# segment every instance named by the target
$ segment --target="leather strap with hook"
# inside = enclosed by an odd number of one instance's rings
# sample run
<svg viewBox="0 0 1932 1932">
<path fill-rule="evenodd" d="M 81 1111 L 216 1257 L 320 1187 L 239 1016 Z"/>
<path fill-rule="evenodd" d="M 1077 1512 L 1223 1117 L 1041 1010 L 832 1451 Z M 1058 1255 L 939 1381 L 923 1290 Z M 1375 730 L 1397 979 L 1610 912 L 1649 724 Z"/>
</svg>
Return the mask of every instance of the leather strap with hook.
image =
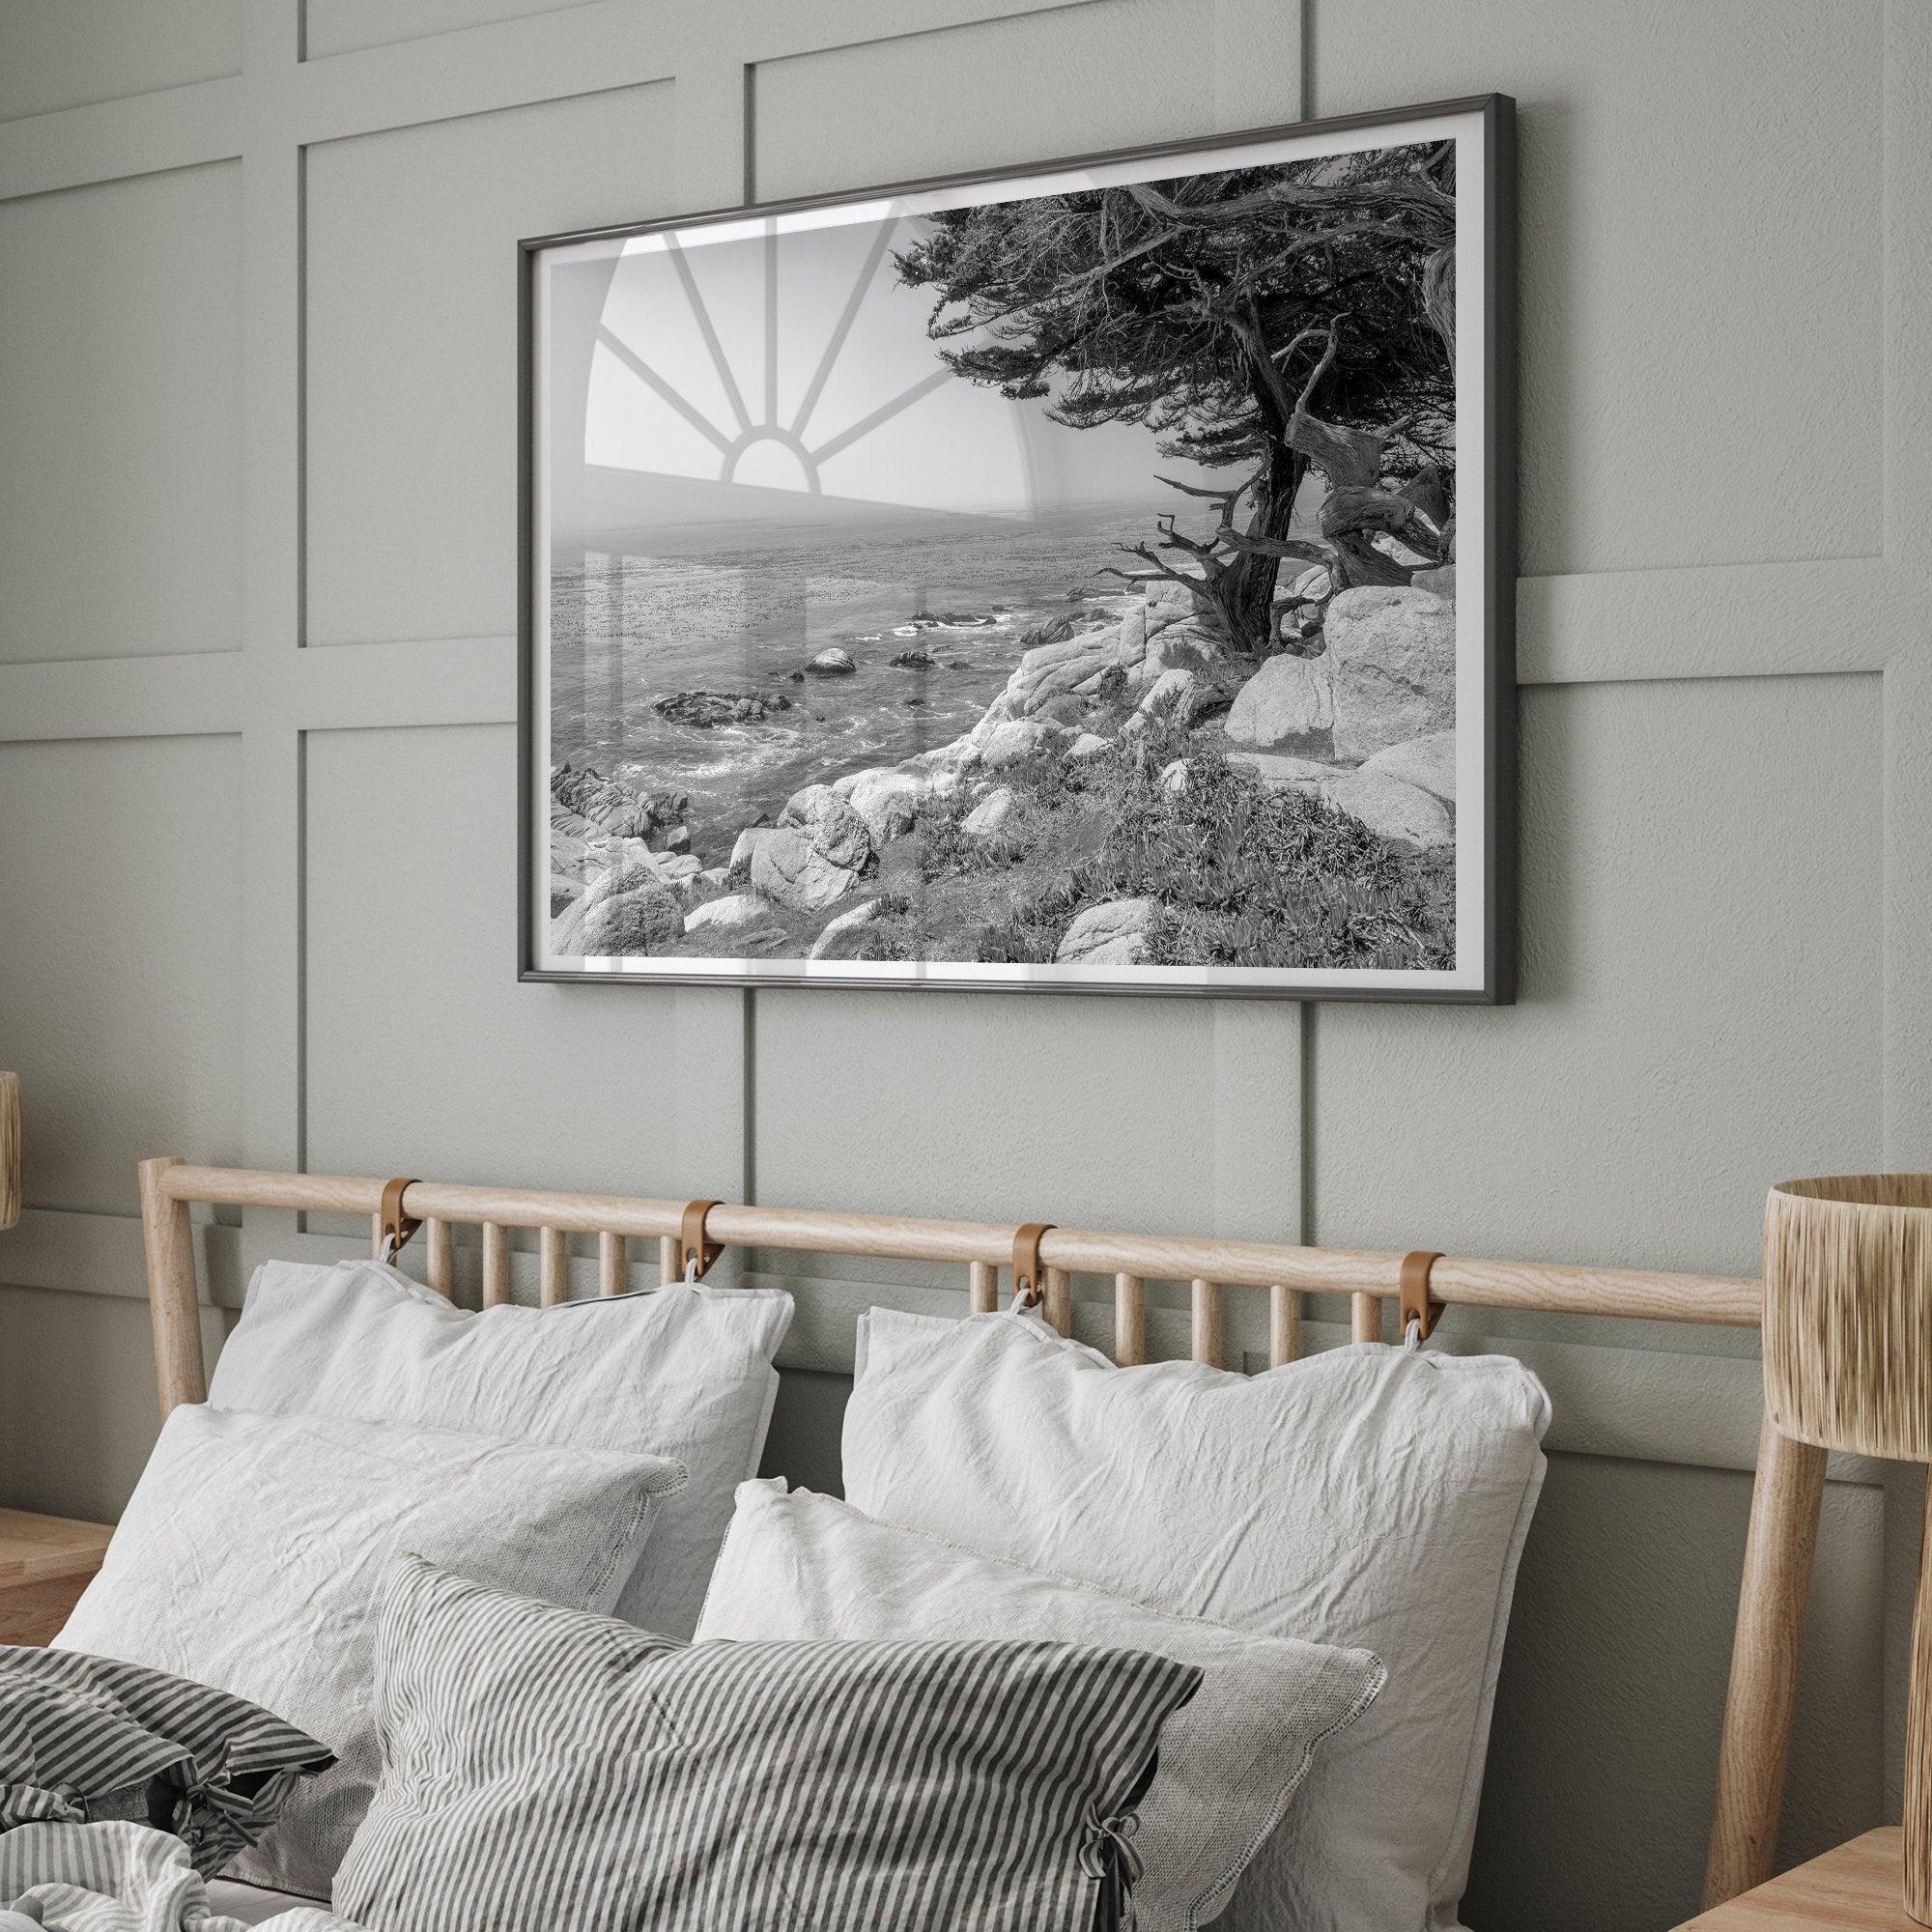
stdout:
<svg viewBox="0 0 1932 1932">
<path fill-rule="evenodd" d="M 1040 1259 L 1040 1241 L 1055 1224 L 1032 1223 L 1016 1229 L 1012 1245 L 1012 1270 L 1015 1306 L 1024 1309 L 1037 1308 L 1044 1299 L 1044 1276 Z"/>
<path fill-rule="evenodd" d="M 404 1247 L 421 1225 L 419 1219 L 407 1215 L 403 1208 L 403 1198 L 407 1189 L 418 1183 L 417 1178 L 388 1179 L 384 1188 L 379 1215 L 378 1253 L 382 1259 L 390 1259 Z"/>
<path fill-rule="evenodd" d="M 687 1204 L 683 1211 L 680 1239 L 680 1267 L 686 1278 L 702 1278 L 723 1254 L 723 1247 L 709 1239 L 706 1234 L 706 1223 L 709 1211 L 720 1204 L 714 1200 L 695 1200 Z"/>
<path fill-rule="evenodd" d="M 1418 1326 L 1418 1341 L 1426 1341 L 1432 1334 L 1444 1309 L 1444 1304 L 1433 1296 L 1430 1290 L 1430 1280 L 1434 1264 L 1441 1258 L 1437 1251 L 1412 1251 L 1401 1263 L 1399 1297 L 1399 1332 L 1406 1340 L 1412 1321 Z"/>
</svg>

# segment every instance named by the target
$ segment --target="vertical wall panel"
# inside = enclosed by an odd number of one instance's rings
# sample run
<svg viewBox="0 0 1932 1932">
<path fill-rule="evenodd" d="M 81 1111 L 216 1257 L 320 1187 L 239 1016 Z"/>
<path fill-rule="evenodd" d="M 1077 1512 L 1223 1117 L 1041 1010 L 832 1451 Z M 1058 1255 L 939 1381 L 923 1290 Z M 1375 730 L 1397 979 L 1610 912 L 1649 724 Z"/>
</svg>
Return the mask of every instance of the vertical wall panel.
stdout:
<svg viewBox="0 0 1932 1932">
<path fill-rule="evenodd" d="M 22 1075 L 25 1200 L 28 1207 L 128 1215 L 137 1211 L 134 1164 L 142 1156 L 174 1151 L 209 1160 L 238 1157 L 241 1081 L 241 757 L 235 737 L 0 744 L 0 1059 Z M 6 1236 L 0 1236 L 0 1281 L 5 1279 Z"/>
<path fill-rule="evenodd" d="M 521 237 L 664 213 L 670 172 L 669 89 L 630 89 L 332 143 L 309 151 L 306 173 L 308 643 L 327 644 L 508 633 L 516 628 L 516 245 Z"/>
<path fill-rule="evenodd" d="M 1647 1932 L 1682 1921 L 1698 1898 L 1750 1483 L 1742 1473 L 1558 1455 L 1553 1462 L 1519 1577 L 1490 1747 L 1474 1865 L 1463 1918 L 1484 1932 Z M 1882 1548 L 1880 1491 L 1833 1487 L 1828 1492 L 1801 1684 L 1799 1732 L 1780 1862 L 1808 1859 L 1862 1830 L 1877 1813 L 1882 1701 L 1874 1608 Z"/>
<path fill-rule="evenodd" d="M 1883 1 L 1651 0 L 1554 9 L 1531 0 L 1442 7 L 1430 0 L 1310 0 L 1315 113 L 1327 115 L 1496 90 L 1520 99 L 1521 567 L 1527 575 L 1876 554 L 1881 548 Z"/>
<path fill-rule="evenodd" d="M 9 0 L 0 10 L 0 121 L 105 101 L 234 74 L 241 67 L 242 0 Z"/>
<path fill-rule="evenodd" d="M 1283 1236 L 1299 1225 L 1299 1011 L 1290 1005 L 1237 1011 L 1203 1002 L 905 994 L 875 997 L 810 993 L 758 995 L 756 1159 L 760 1194 L 777 1201 L 823 1197 L 828 1148 L 838 1151 L 844 1193 L 880 1208 Z M 1216 124 L 1216 18 L 1210 0 L 1099 2 L 856 44 L 758 65 L 753 91 L 757 192 L 767 198 L 1207 132 Z M 1288 120 L 1297 111 L 1295 75 L 1283 72 L 1272 113 Z"/>
<path fill-rule="evenodd" d="M 313 734 L 308 747 L 307 1105 L 309 1163 L 320 1171 L 403 1172 L 654 1195 L 696 1190 L 680 1168 L 680 1146 L 707 1108 L 735 1118 L 743 1094 L 732 1083 L 709 1090 L 674 1080 L 675 1000 L 635 1000 L 600 987 L 519 986 L 513 976 L 514 734 L 505 726 L 429 731 L 384 730 Z"/>
<path fill-rule="evenodd" d="M 1507 1010 L 1322 1007 L 1316 1023 L 1314 1190 L 1317 1238 L 1329 1242 L 1756 1272 L 1765 1186 L 1788 1173 L 1854 1170 L 1880 1157 L 1880 691 L 1876 678 L 1812 678 L 1543 688 L 1524 695 L 1522 1004 Z"/>
<path fill-rule="evenodd" d="M 159 1428 L 146 1304 L 114 1296 L 46 1293 L 0 1285 L 0 1470 L 5 1470 L 5 1505 L 96 1521 L 115 1519 L 138 1476 Z"/>
<path fill-rule="evenodd" d="M 0 203 L 0 663 L 234 648 L 240 634 L 240 168 L 225 162 Z"/>
</svg>

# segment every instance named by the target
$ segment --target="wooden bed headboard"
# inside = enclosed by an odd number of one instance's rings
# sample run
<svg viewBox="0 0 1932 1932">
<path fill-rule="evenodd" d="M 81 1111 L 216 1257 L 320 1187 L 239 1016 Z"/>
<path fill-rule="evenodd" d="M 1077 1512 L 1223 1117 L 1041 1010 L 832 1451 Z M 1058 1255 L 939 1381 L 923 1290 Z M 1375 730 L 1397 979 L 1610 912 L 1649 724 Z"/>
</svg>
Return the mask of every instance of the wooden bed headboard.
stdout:
<svg viewBox="0 0 1932 1932">
<path fill-rule="evenodd" d="M 1125 1367 L 1145 1360 L 1145 1282 L 1190 1283 L 1192 1358 L 1219 1366 L 1223 1291 L 1264 1291 L 1269 1296 L 1270 1363 L 1279 1367 L 1300 1353 L 1300 1297 L 1308 1292 L 1350 1296 L 1353 1340 L 1381 1340 L 1385 1300 L 1428 1330 L 1441 1307 L 1462 1305 L 1746 1327 L 1759 1325 L 1762 1289 L 1756 1280 L 1566 1264 L 1533 1264 L 1077 1230 L 1037 1223 L 1017 1226 L 456 1184 L 202 1167 L 165 1156 L 140 1163 L 140 1197 L 161 1411 L 207 1398 L 191 1204 L 369 1215 L 374 1252 L 382 1252 L 384 1207 L 424 1228 L 428 1286 L 448 1296 L 455 1287 L 455 1227 L 480 1227 L 482 1304 L 509 1302 L 512 1232 L 536 1231 L 541 1303 L 566 1300 L 571 1236 L 596 1236 L 599 1293 L 617 1294 L 628 1287 L 629 1242 L 657 1242 L 659 1279 L 680 1279 L 687 1242 L 960 1264 L 972 1311 L 997 1307 L 1002 1265 L 1023 1281 L 1035 1269 L 1044 1315 L 1063 1334 L 1071 1330 L 1074 1275 L 1112 1277 L 1116 1361 Z M 1760 1439 L 1703 1902 L 1714 1906 L 1771 1876 L 1790 1736 L 1804 1618 L 1825 1479 L 1826 1452 L 1781 1435 L 1766 1422 Z"/>
</svg>

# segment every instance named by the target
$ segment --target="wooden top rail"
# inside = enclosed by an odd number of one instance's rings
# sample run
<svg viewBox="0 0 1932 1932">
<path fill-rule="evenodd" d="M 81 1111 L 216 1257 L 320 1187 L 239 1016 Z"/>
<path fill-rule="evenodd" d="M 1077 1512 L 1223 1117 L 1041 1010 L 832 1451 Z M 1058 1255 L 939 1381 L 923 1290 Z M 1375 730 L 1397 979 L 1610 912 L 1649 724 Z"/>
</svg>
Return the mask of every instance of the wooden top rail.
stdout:
<svg viewBox="0 0 1932 1932">
<path fill-rule="evenodd" d="M 1131 1235 L 1054 1227 L 1041 1238 L 1040 1261 L 1050 1270 L 1394 1298 L 1399 1291 L 1403 1255 L 1278 1244 Z M 1737 1326 L 1758 1325 L 1762 1290 L 1756 1280 L 1567 1264 L 1488 1261 L 1444 1256 L 1434 1264 L 1429 1291 L 1441 1303 Z M 1015 1229 L 1002 1225 L 721 1204 L 709 1210 L 706 1234 L 723 1244 L 999 1267 L 1010 1260 Z M 678 1236 L 685 1203 L 625 1197 L 487 1187 L 418 1180 L 405 1192 L 405 1210 L 416 1219 L 661 1238 Z M 371 1215 L 380 1210 L 384 1180 L 173 1164 L 159 1175 L 164 1194 L 173 1201 Z"/>
</svg>

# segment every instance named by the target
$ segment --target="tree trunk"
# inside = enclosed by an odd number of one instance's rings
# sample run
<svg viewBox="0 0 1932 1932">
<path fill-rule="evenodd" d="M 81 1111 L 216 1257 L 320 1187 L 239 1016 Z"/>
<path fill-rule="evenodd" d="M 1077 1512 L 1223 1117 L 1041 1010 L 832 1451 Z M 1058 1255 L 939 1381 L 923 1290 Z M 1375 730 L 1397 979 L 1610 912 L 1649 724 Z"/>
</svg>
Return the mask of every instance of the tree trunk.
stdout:
<svg viewBox="0 0 1932 1932">
<path fill-rule="evenodd" d="M 1280 558 L 1249 551 L 1240 554 L 1231 566 L 1228 605 L 1231 631 L 1238 646 L 1253 656 L 1264 655 L 1272 640 L 1272 605 L 1280 571 Z M 1288 533 L 1296 494 L 1306 473 L 1306 460 L 1281 442 L 1272 443 L 1267 468 L 1255 489 L 1256 508 L 1247 533 L 1278 540 Z"/>
</svg>

